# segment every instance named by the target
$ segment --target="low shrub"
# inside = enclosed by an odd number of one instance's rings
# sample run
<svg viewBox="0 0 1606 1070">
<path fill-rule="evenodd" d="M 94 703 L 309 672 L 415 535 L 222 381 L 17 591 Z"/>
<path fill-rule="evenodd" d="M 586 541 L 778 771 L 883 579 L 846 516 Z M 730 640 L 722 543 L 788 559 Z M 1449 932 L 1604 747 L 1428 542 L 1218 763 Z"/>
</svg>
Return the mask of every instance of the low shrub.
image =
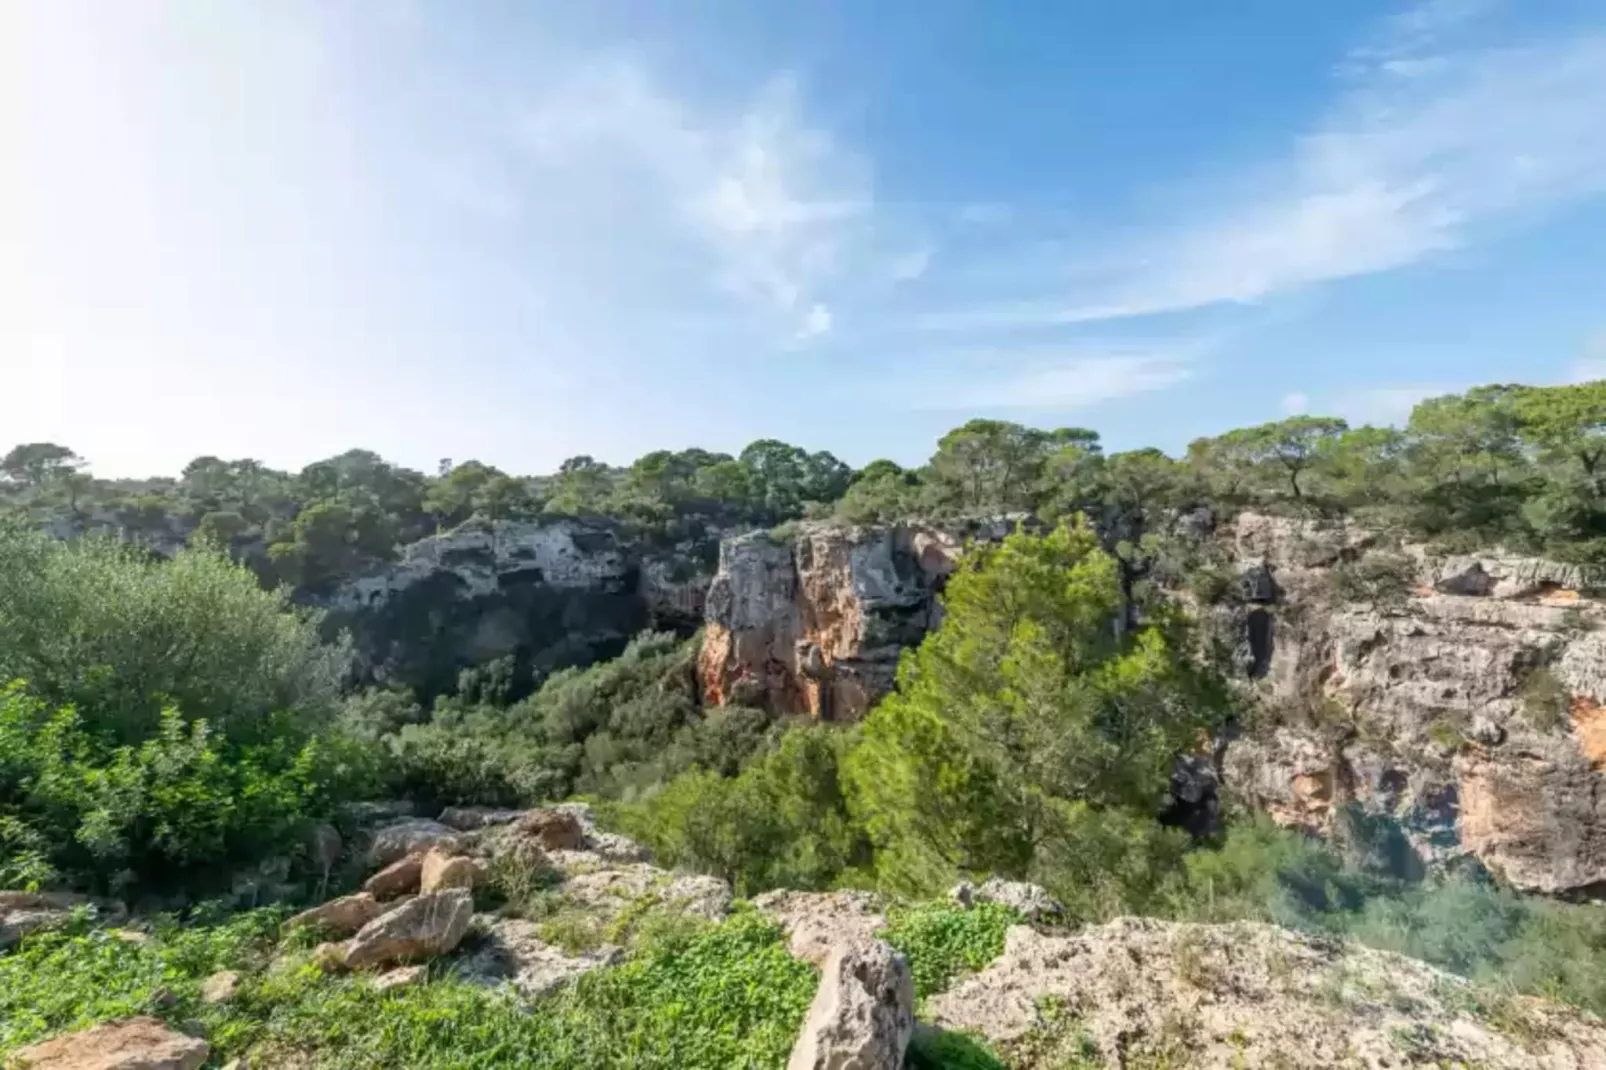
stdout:
<svg viewBox="0 0 1606 1070">
<path fill-rule="evenodd" d="M 1003 952 L 1006 929 L 1024 920 L 1019 912 L 1001 904 L 982 902 L 969 907 L 939 901 L 894 910 L 882 935 L 892 946 L 905 953 L 911 963 L 917 999 L 943 992 L 959 975 L 983 969 Z"/>
<path fill-rule="evenodd" d="M 120 893 L 151 887 L 175 887 L 187 880 L 203 884 L 250 860 L 297 854 L 312 820 L 331 813 L 339 802 L 365 793 L 372 782 L 371 765 L 352 747 L 287 730 L 279 739 L 251 745 L 229 744 L 205 720 L 187 720 L 171 706 L 162 712 L 156 734 L 136 745 L 112 746 L 91 734 L 74 708 L 52 709 L 15 683 L 0 690 L 0 874 L 23 885 L 45 885 L 63 878 L 81 886 Z"/>
</svg>

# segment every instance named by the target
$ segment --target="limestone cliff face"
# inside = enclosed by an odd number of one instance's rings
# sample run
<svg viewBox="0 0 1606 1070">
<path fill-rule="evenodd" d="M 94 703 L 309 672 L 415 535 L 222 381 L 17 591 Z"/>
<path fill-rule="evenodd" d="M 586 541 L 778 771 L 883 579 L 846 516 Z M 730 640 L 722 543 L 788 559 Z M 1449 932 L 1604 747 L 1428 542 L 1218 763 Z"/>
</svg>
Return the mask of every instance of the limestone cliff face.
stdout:
<svg viewBox="0 0 1606 1070">
<path fill-rule="evenodd" d="M 803 525 L 795 536 L 780 541 L 763 531 L 723 541 L 718 570 L 707 596 L 699 671 L 706 702 L 753 705 L 779 712 L 806 713 L 823 720 L 854 721 L 892 687 L 900 649 L 915 644 L 937 623 L 936 593 L 954 568 L 967 539 L 998 540 L 1011 529 L 1010 519 L 940 526 L 918 523 L 850 528 L 821 524 Z"/>
<path fill-rule="evenodd" d="M 701 595 L 710 573 L 690 546 L 651 551 L 628 543 L 616 528 L 601 521 L 555 520 L 476 522 L 408 546 L 398 560 L 375 572 L 343 584 L 328 600 L 332 626 L 349 628 L 355 641 L 358 675 L 376 683 L 417 685 L 428 691 L 450 690 L 460 669 L 512 655 L 524 671 L 535 674 L 615 656 L 634 634 L 650 626 L 691 632 L 701 615 Z"/>
<path fill-rule="evenodd" d="M 1226 785 L 1285 824 L 1324 831 L 1339 804 L 1355 801 L 1367 812 L 1395 817 L 1424 863 L 1470 853 L 1518 888 L 1556 895 L 1606 892 L 1606 631 L 1606 603 L 1588 570 L 1555 562 L 1498 555 L 1436 557 L 1417 547 L 1384 549 L 1370 534 L 1336 523 L 1245 515 L 1227 535 L 1238 551 L 1252 603 L 1234 622 L 1246 639 L 1244 663 L 1263 713 L 1225 752 Z M 1375 580 L 1363 600 L 1339 581 L 1371 567 Z"/>
<path fill-rule="evenodd" d="M 1396 820 L 1420 864 L 1433 865 L 1470 853 L 1519 889 L 1586 896 L 1606 892 L 1606 592 L 1585 568 L 1500 554 L 1444 558 L 1417 547 L 1388 547 L 1373 533 L 1336 521 L 1305 521 L 1248 514 L 1198 537 L 1221 539 L 1243 573 L 1242 599 L 1201 610 L 1236 648 L 1248 717 L 1220 752 L 1220 779 L 1229 792 L 1285 824 L 1325 833 L 1346 802 Z M 700 676 L 707 703 L 738 703 L 840 721 L 855 720 L 893 686 L 897 657 L 937 624 L 936 596 L 967 539 L 1000 539 L 1011 525 L 1002 522 L 963 529 L 910 524 L 858 529 L 809 524 L 783 542 L 761 532 L 725 540 L 708 598 Z"/>
</svg>

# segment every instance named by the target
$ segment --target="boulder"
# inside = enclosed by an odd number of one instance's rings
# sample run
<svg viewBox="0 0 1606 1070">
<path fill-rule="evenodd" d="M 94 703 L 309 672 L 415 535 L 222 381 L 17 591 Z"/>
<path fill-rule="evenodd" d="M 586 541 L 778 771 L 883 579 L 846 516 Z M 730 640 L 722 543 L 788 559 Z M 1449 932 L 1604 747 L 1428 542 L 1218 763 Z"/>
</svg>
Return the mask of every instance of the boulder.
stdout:
<svg viewBox="0 0 1606 1070">
<path fill-rule="evenodd" d="M 426 851 L 416 851 L 390 864 L 371 876 L 364 882 L 363 890 L 379 900 L 386 900 L 419 890 Z"/>
<path fill-rule="evenodd" d="M 1010 1065 L 1176 1066 L 1229 1070 L 1239 1067 L 1499 1067 L 1503 1070 L 1554 1070 L 1606 1066 L 1606 1023 L 1582 1010 L 1527 997 L 1489 994 L 1466 980 L 1404 956 L 1256 923 L 1200 925 L 1141 918 L 1123 918 L 1071 932 L 1044 933 L 1023 925 L 1007 930 L 1004 953 L 981 972 L 962 978 L 924 1003 L 923 1018 L 939 1028 L 982 1035 Z"/>
<path fill-rule="evenodd" d="M 449 854 L 438 847 L 426 853 L 422 860 L 418 888 L 424 894 L 451 888 L 472 889 L 476 882 L 477 870 L 474 860 L 465 856 Z"/>
<path fill-rule="evenodd" d="M 339 942 L 326 942 L 318 945 L 314 950 L 312 958 L 314 965 L 325 972 L 342 972 L 348 968 L 347 959 L 351 944 L 351 940 Z"/>
<path fill-rule="evenodd" d="M 174 1031 L 155 1018 L 136 1017 L 57 1037 L 17 1052 L 7 1064 L 21 1070 L 194 1070 L 205 1062 L 211 1052 L 206 1042 Z"/>
<path fill-rule="evenodd" d="M 455 888 L 419 896 L 387 912 L 363 927 L 352 940 L 345 957 L 346 967 L 356 969 L 409 961 L 441 955 L 453 951 L 466 932 L 473 915 L 472 897 L 467 890 Z"/>
<path fill-rule="evenodd" d="M 127 909 L 118 901 L 96 901 L 81 895 L 62 892 L 38 892 L 0 891 L 0 951 L 12 946 L 25 936 L 37 930 L 61 923 L 69 918 L 75 910 L 85 909 L 97 920 L 115 924 L 127 916 Z"/>
<path fill-rule="evenodd" d="M 840 944 L 825 961 L 819 987 L 787 1064 L 787 1070 L 900 1070 L 914 1026 L 914 986 L 907 959 L 882 940 Z"/>
<path fill-rule="evenodd" d="M 441 824 L 463 832 L 477 831 L 489 827 L 511 823 L 523 816 L 524 811 L 518 810 L 468 806 L 469 807 L 449 807 L 442 812 L 439 818 Z"/>
<path fill-rule="evenodd" d="M 295 915 L 286 923 L 288 928 L 311 926 L 336 934 L 353 934 L 379 916 L 383 910 L 373 895 L 366 891 L 328 901 Z"/>
<path fill-rule="evenodd" d="M 415 818 L 394 823 L 374 831 L 367 853 L 367 865 L 374 868 L 386 866 L 416 851 L 423 851 L 435 846 L 457 844 L 459 834 L 455 829 L 431 820 Z"/>
<path fill-rule="evenodd" d="M 344 848 L 343 840 L 339 833 L 333 826 L 326 823 L 320 823 L 312 829 L 307 841 L 308 856 L 314 867 L 321 873 L 328 873 L 339 861 Z"/>
<path fill-rule="evenodd" d="M 1038 885 L 992 877 L 977 887 L 968 882 L 961 882 L 950 891 L 950 899 L 967 908 L 978 902 L 996 903 L 1016 910 L 1029 921 L 1035 923 L 1064 917 L 1064 907 Z"/>
<path fill-rule="evenodd" d="M 216 1004 L 225 1002 L 233 997 L 239 986 L 241 978 L 236 971 L 224 970 L 215 973 L 207 978 L 202 984 L 200 999 L 203 1004 Z"/>
<path fill-rule="evenodd" d="M 545 808 L 532 811 L 519 820 L 517 828 L 520 834 L 536 841 L 544 850 L 581 850 L 585 845 L 586 831 L 580 819 L 574 812 L 554 808 Z"/>
</svg>

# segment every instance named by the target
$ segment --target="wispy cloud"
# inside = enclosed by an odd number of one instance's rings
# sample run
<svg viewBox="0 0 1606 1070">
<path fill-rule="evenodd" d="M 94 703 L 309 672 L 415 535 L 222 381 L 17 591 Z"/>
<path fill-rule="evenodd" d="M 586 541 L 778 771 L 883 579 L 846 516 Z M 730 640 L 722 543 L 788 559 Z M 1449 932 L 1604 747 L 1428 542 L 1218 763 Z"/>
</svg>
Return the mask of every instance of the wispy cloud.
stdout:
<svg viewBox="0 0 1606 1070">
<path fill-rule="evenodd" d="M 1492 229 L 1606 190 L 1606 33 L 1578 35 L 1516 47 L 1470 49 L 1455 42 L 1489 4 L 1486 0 L 1436 0 L 1388 21 L 1376 39 L 1351 53 L 1340 67 L 1340 97 L 1292 146 L 1284 158 L 1261 166 L 1241 184 L 1251 192 L 1226 208 L 1160 230 L 1131 244 L 1116 269 L 1077 288 L 1076 296 L 1032 300 L 933 318 L 926 327 L 966 328 L 995 324 L 1073 324 L 1183 310 L 1221 303 L 1247 303 L 1316 283 L 1401 268 L 1464 245 Z"/>
<path fill-rule="evenodd" d="M 1586 344 L 1584 353 L 1570 368 L 1568 382 L 1577 383 L 1606 379 L 1606 331 L 1601 331 L 1592 337 Z"/>
<path fill-rule="evenodd" d="M 931 359 L 930 364 L 943 372 L 931 377 L 939 385 L 919 399 L 920 407 L 935 409 L 1004 409 L 1050 411 L 1072 411 L 1173 387 L 1196 375 L 1200 357 L 1211 344 L 1194 340 L 1152 344 L 1091 342 L 967 353 Z"/>
<path fill-rule="evenodd" d="M 522 126 L 525 144 L 536 161 L 564 161 L 576 153 L 592 153 L 591 166 L 610 160 L 645 180 L 669 221 L 708 254 L 713 281 L 723 290 L 785 316 L 799 335 L 817 335 L 831 328 L 830 298 L 852 246 L 870 223 L 873 202 L 868 165 L 804 115 L 795 83 L 784 77 L 773 80 L 743 106 L 730 112 L 697 108 L 658 85 L 639 64 L 621 58 L 587 64 L 530 109 Z"/>
</svg>

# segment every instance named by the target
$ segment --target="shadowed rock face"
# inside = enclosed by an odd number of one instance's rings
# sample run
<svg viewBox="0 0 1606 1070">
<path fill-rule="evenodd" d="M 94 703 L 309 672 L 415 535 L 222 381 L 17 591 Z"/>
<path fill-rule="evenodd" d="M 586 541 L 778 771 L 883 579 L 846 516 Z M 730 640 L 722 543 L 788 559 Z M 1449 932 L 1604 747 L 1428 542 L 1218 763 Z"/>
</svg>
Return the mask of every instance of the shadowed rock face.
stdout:
<svg viewBox="0 0 1606 1070">
<path fill-rule="evenodd" d="M 872 527 L 805 525 L 795 537 L 779 542 L 763 531 L 725 540 L 720 547 L 719 569 L 708 592 L 699 672 L 706 703 L 754 705 L 777 712 L 804 713 L 825 721 L 854 721 L 892 688 L 899 651 L 918 642 L 938 621 L 937 593 L 954 569 L 967 540 L 998 541 L 1012 529 L 1012 520 L 1003 518 L 966 525 L 938 526 L 914 523 Z"/>
<path fill-rule="evenodd" d="M 459 670 L 509 656 L 515 658 L 518 680 L 528 680 L 571 665 L 583 665 L 617 655 L 635 634 L 652 626 L 689 634 L 698 624 L 711 569 L 693 543 L 661 550 L 632 544 L 613 526 L 601 521 L 558 519 L 533 522 L 475 522 L 406 547 L 399 561 L 342 585 L 328 598 L 329 627 L 349 629 L 355 642 L 357 675 L 368 682 L 413 685 L 428 694 L 452 690 Z"/>
</svg>

